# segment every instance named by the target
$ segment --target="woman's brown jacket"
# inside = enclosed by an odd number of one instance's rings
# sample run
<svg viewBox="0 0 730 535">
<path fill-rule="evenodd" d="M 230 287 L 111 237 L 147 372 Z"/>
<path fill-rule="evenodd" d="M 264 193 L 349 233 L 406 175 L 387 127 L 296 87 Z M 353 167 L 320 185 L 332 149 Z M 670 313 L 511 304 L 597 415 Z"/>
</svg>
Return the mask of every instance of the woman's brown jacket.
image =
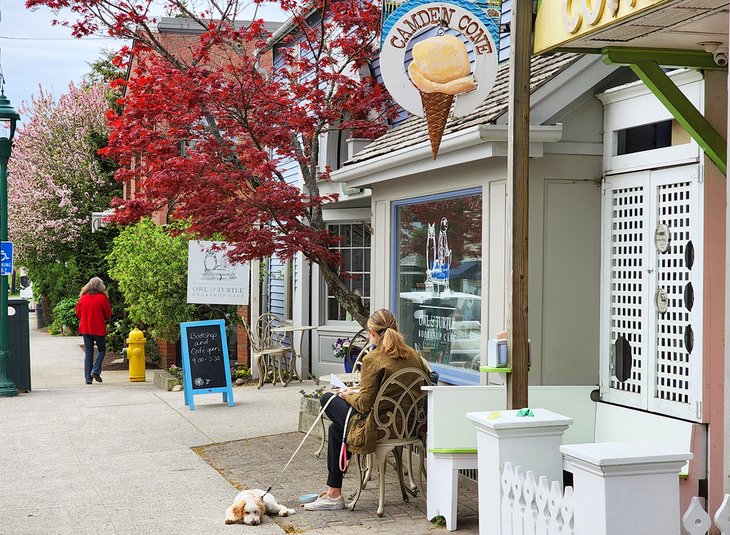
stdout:
<svg viewBox="0 0 730 535">
<path fill-rule="evenodd" d="M 374 452 L 377 439 L 377 432 L 374 415 L 371 410 L 381 386 L 390 377 L 399 370 L 411 367 L 421 369 L 428 375 L 429 371 L 423 363 L 423 359 L 414 351 L 405 358 L 394 359 L 379 349 L 375 349 L 363 358 L 361 372 L 361 381 L 358 392 L 347 396 L 346 400 L 354 409 L 349 422 L 346 438 L 346 442 L 349 452 L 361 454 Z M 392 384 L 394 391 L 386 393 L 397 398 L 399 388 L 398 384 Z M 415 385 L 413 389 L 418 389 L 420 394 L 420 385 Z M 382 413 L 381 420 L 385 419 L 386 415 Z"/>
</svg>

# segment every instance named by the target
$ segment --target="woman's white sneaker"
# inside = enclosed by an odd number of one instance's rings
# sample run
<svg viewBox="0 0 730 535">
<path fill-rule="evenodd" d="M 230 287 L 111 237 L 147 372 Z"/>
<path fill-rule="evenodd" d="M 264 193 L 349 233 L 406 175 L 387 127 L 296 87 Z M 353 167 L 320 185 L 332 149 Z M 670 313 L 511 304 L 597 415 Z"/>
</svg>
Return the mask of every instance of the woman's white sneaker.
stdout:
<svg viewBox="0 0 730 535">
<path fill-rule="evenodd" d="M 340 510 L 345 508 L 344 496 L 342 494 L 337 498 L 330 498 L 324 491 L 315 501 L 304 505 L 305 510 L 313 511 L 334 510 Z"/>
</svg>

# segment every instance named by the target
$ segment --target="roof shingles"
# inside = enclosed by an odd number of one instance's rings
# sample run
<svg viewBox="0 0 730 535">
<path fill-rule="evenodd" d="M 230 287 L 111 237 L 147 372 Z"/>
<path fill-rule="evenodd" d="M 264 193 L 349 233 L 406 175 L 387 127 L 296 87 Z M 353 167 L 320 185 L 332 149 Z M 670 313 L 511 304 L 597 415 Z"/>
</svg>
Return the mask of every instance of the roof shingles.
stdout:
<svg viewBox="0 0 730 535">
<path fill-rule="evenodd" d="M 458 118 L 450 117 L 444 132 L 444 136 L 454 132 L 475 126 L 493 123 L 508 110 L 509 98 L 509 65 L 505 64 L 499 68 L 494 86 L 487 99 L 473 112 L 467 116 Z M 388 153 L 400 148 L 428 141 L 428 128 L 424 118 L 413 116 L 371 143 L 344 164 L 346 166 L 362 162 Z M 558 53 L 553 55 L 534 56 L 531 61 L 531 83 L 530 92 L 532 93 L 578 59 L 581 55 L 568 53 Z"/>
</svg>

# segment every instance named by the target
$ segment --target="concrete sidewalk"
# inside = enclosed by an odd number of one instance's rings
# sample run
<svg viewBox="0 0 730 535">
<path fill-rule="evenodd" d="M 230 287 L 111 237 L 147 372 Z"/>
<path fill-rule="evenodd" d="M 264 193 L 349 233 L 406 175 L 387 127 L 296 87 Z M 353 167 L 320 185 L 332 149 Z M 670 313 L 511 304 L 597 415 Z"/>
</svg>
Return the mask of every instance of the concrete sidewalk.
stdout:
<svg viewBox="0 0 730 535">
<path fill-rule="evenodd" d="M 196 410 L 191 412 L 184 404 L 182 392 L 167 392 L 154 386 L 150 370 L 145 383 L 130 383 L 127 371 L 104 371 L 102 384 L 85 385 L 83 374 L 83 354 L 80 337 L 54 337 L 31 327 L 32 392 L 0 400 L 0 534 L 202 534 L 241 531 L 223 524 L 225 511 L 238 491 L 193 451 L 191 447 L 252 437 L 297 431 L 300 396 L 298 385 L 268 388 L 240 387 L 234 389 L 235 408 L 222 403 L 220 394 L 195 396 Z M 270 519 L 254 529 L 259 535 L 285 533 Z"/>
<path fill-rule="evenodd" d="M 444 527 L 426 521 L 423 495 L 404 505 L 395 484 L 387 484 L 386 517 L 376 517 L 376 483 L 367 488 L 356 511 L 304 512 L 295 501 L 301 493 L 324 490 L 326 460 L 312 457 L 318 439 L 310 439 L 272 492 L 285 504 L 299 511 L 292 519 L 266 519 L 260 526 L 224 525 L 224 513 L 238 491 L 230 482 L 264 489 L 276 478 L 304 435 L 297 431 L 301 389 L 314 390 L 312 381 L 282 387 L 267 385 L 258 391 L 253 385 L 234 388 L 235 407 L 223 403 L 220 393 L 196 396 L 194 412 L 185 407 L 182 392 L 168 392 L 154 386 L 152 372 L 148 370 L 146 383 L 130 383 L 127 371 L 103 371 L 103 383 L 84 384 L 82 337 L 59 337 L 31 328 L 32 391 L 12 398 L 0 398 L 0 533 L 4 535 L 95 534 L 166 534 L 185 535 L 249 533 L 259 535 L 294 533 L 323 535 L 375 533 L 385 535 L 447 533 Z M 475 485 L 463 484 L 460 494 L 459 534 L 473 535 L 479 532 Z M 354 476 L 348 473 L 346 484 L 350 492 Z"/>
</svg>

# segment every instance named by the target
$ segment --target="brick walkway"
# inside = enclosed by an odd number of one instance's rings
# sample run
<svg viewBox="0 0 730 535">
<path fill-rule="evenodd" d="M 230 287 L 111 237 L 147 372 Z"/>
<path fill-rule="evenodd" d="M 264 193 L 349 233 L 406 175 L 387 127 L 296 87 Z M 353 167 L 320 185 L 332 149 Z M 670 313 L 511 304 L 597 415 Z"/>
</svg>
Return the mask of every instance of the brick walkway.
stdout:
<svg viewBox="0 0 730 535">
<path fill-rule="evenodd" d="M 309 535 L 351 535 L 369 533 L 386 535 L 448 533 L 444 526 L 427 522 L 425 515 L 425 501 L 423 496 L 412 497 L 408 503 L 403 502 L 393 468 L 390 464 L 387 469 L 385 511 L 383 518 L 377 518 L 377 481 L 371 482 L 363 492 L 355 510 L 311 512 L 298 507 L 298 496 L 325 490 L 326 460 L 324 455 L 318 459 L 312 454 L 318 448 L 318 439 L 310 437 L 272 491 L 277 500 L 298 510 L 293 517 L 274 519 L 286 533 L 305 533 Z M 209 445 L 195 449 L 208 463 L 238 488 L 269 488 L 305 434 L 296 432 Z M 478 509 L 476 484 L 463 478 L 460 485 L 458 531 L 462 535 L 474 535 L 478 533 Z M 343 491 L 350 494 L 356 483 L 355 464 L 346 476 Z"/>
</svg>

